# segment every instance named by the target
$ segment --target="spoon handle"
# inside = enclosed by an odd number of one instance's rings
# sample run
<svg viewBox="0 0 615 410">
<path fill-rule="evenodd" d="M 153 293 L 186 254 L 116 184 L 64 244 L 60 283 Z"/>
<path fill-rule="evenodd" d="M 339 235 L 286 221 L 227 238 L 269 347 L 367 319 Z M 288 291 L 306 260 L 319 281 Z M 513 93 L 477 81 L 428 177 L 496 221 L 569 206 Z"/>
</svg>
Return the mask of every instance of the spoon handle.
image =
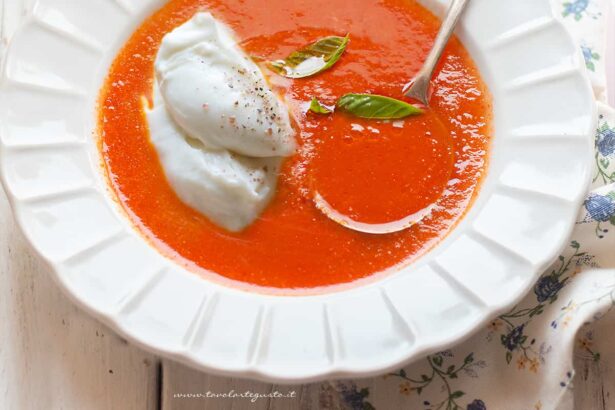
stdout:
<svg viewBox="0 0 615 410">
<path fill-rule="evenodd" d="M 452 0 L 442 25 L 437 35 L 433 46 L 423 66 L 415 78 L 407 87 L 405 91 L 406 96 L 422 102 L 423 104 L 428 105 L 429 96 L 428 94 L 432 76 L 437 65 L 450 38 L 451 37 L 463 11 L 470 0 Z"/>
</svg>

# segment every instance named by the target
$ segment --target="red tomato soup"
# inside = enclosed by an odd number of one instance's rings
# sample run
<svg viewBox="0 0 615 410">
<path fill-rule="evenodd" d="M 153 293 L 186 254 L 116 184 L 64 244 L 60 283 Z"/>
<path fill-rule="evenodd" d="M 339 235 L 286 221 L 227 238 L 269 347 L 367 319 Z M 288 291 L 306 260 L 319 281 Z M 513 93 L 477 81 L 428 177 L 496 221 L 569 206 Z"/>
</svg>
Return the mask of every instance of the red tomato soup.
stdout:
<svg viewBox="0 0 615 410">
<path fill-rule="evenodd" d="M 477 192 L 486 167 L 490 142 L 491 102 L 489 93 L 467 51 L 456 38 L 451 41 L 435 76 L 431 106 L 424 114 L 395 121 L 364 120 L 339 112 L 332 115 L 306 114 L 306 103 L 316 96 L 323 104 L 332 105 L 345 93 L 373 93 L 401 99 L 404 84 L 418 71 L 432 45 L 441 21 L 413 0 L 172 0 L 148 19 L 134 32 L 113 63 L 101 93 L 99 113 L 100 147 L 110 181 L 119 201 L 143 234 L 165 254 L 202 275 L 214 273 L 235 281 L 272 288 L 310 288 L 352 282 L 411 262 L 428 251 L 451 230 L 463 216 Z M 156 54 L 163 36 L 192 17 L 195 12 L 207 10 L 233 28 L 247 54 L 274 61 L 325 36 L 350 34 L 350 44 L 336 65 L 321 74 L 304 79 L 277 81 L 275 91 L 284 97 L 296 119 L 298 152 L 284 162 L 274 197 L 259 219 L 240 233 L 231 233 L 215 225 L 204 216 L 181 202 L 166 179 L 151 141 L 142 105 L 142 96 L 151 97 Z M 384 223 L 405 217 L 437 201 L 437 207 L 425 220 L 400 233 L 381 235 L 358 233 L 332 222 L 317 210 L 312 199 L 316 190 L 337 210 L 356 220 L 369 223 Z M 263 68 L 268 78 L 278 75 Z"/>
</svg>

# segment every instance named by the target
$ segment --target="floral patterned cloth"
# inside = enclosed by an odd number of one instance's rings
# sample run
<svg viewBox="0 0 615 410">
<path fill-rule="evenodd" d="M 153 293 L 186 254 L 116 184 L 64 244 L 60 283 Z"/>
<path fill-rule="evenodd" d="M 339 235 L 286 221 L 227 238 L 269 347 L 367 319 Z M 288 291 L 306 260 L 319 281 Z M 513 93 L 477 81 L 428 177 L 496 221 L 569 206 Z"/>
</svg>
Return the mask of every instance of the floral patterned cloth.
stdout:
<svg viewBox="0 0 615 410">
<path fill-rule="evenodd" d="M 555 11 L 578 39 L 593 85 L 600 112 L 599 124 L 595 137 L 595 168 L 592 188 L 580 213 L 575 231 L 566 250 L 549 270 L 545 272 L 522 302 L 507 313 L 496 318 L 482 331 L 463 344 L 428 357 L 403 369 L 385 376 L 366 380 L 329 382 L 313 386 L 313 408 L 372 409 L 406 409 L 521 410 L 572 409 L 572 386 L 574 381 L 573 354 L 582 354 L 595 361 L 615 359 L 615 338 L 608 329 L 610 323 L 615 323 L 615 190 L 615 111 L 606 105 L 606 71 L 604 60 L 606 49 L 606 23 L 610 0 L 552 0 Z"/>
</svg>

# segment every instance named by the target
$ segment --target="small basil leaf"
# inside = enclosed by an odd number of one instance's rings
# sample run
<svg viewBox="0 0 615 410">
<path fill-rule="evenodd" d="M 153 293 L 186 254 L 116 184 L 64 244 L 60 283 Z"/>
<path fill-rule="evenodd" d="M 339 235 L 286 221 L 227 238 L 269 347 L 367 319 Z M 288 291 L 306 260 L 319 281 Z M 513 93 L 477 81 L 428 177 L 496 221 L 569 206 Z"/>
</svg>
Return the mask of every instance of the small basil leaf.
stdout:
<svg viewBox="0 0 615 410">
<path fill-rule="evenodd" d="M 322 39 L 290 54 L 286 59 L 269 62 L 269 68 L 278 73 L 286 77 L 295 79 L 308 77 L 317 74 L 330 68 L 336 63 L 344 52 L 349 41 L 349 35 L 345 37 L 331 36 Z"/>
<path fill-rule="evenodd" d="M 338 100 L 337 107 L 341 110 L 358 117 L 372 119 L 396 119 L 403 118 L 408 116 L 422 114 L 422 110 L 408 103 L 388 97 L 378 95 L 366 94 L 346 94 Z"/>
<path fill-rule="evenodd" d="M 315 113 L 324 115 L 329 114 L 333 111 L 320 103 L 317 98 L 313 97 L 311 101 L 309 108 L 309 110 Z"/>
</svg>

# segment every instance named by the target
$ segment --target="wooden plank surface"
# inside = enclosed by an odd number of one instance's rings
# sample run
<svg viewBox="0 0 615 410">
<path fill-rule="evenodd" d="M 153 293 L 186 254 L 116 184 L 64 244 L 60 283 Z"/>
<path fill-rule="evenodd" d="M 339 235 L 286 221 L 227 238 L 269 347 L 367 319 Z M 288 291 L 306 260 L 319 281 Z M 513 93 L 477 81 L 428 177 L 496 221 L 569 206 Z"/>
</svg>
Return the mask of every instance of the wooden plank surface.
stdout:
<svg viewBox="0 0 615 410">
<path fill-rule="evenodd" d="M 128 344 L 102 325 L 79 310 L 60 292 L 46 268 L 30 251 L 21 234 L 16 228 L 9 211 L 6 199 L 2 192 L 0 199 L 0 409 L 12 410 L 73 409 L 101 410 L 106 409 L 157 409 L 158 388 L 156 358 Z"/>
<path fill-rule="evenodd" d="M 315 385 L 309 386 L 283 386 L 254 381 L 208 375 L 186 367 L 179 364 L 164 360 L 163 364 L 162 405 L 163 410 L 237 410 L 241 409 L 260 410 L 282 410 L 319 409 L 318 402 L 314 400 L 312 393 L 319 387 Z M 220 397 L 183 397 L 187 394 L 216 395 L 233 392 L 241 394 L 247 392 L 263 394 L 268 394 L 274 391 L 280 392 L 285 395 L 294 392 L 293 398 L 281 398 L 277 399 L 259 398 L 253 401 L 249 398 L 231 399 Z"/>
<path fill-rule="evenodd" d="M 43 409 L 92 410 L 115 409 L 140 410 L 266 409 L 283 410 L 323 408 L 318 401 L 319 391 L 328 385 L 284 386 L 207 375 L 165 360 L 161 362 L 155 357 L 128 344 L 108 329 L 73 306 L 56 286 L 44 265 L 33 255 L 14 222 L 4 193 L 0 192 L 0 409 L 35 410 Z M 575 381 L 575 408 L 579 410 L 615 409 L 615 374 L 609 361 L 596 362 L 584 355 L 577 355 L 575 360 L 578 376 Z M 0 0 L 0 58 L 13 31 L 32 6 L 33 0 Z M 182 394 L 219 394 L 232 391 L 266 393 L 276 390 L 285 394 L 295 391 L 295 399 L 259 399 L 254 402 L 246 399 L 202 398 L 185 398 Z M 328 408 L 342 408 L 339 404 L 332 403 Z M 389 408 L 397 408 L 398 404 L 393 404 Z"/>
<path fill-rule="evenodd" d="M 76 308 L 59 290 L 44 265 L 33 255 L 10 215 L 5 195 L 1 193 L 0 199 L 0 410 L 83 409 L 93 410 L 114 409 L 156 409 L 158 393 L 156 358 L 128 344 L 108 329 Z"/>
<path fill-rule="evenodd" d="M 127 344 L 108 329 L 76 308 L 59 290 L 44 265 L 33 255 L 13 219 L 4 192 L 0 192 L 0 410 L 32 410 L 65 409 L 69 410 L 156 409 L 158 405 L 157 361 L 155 357 Z M 8 40 L 20 21 L 31 9 L 32 0 L 0 0 L 1 26 L 0 59 L 3 55 Z"/>
</svg>

